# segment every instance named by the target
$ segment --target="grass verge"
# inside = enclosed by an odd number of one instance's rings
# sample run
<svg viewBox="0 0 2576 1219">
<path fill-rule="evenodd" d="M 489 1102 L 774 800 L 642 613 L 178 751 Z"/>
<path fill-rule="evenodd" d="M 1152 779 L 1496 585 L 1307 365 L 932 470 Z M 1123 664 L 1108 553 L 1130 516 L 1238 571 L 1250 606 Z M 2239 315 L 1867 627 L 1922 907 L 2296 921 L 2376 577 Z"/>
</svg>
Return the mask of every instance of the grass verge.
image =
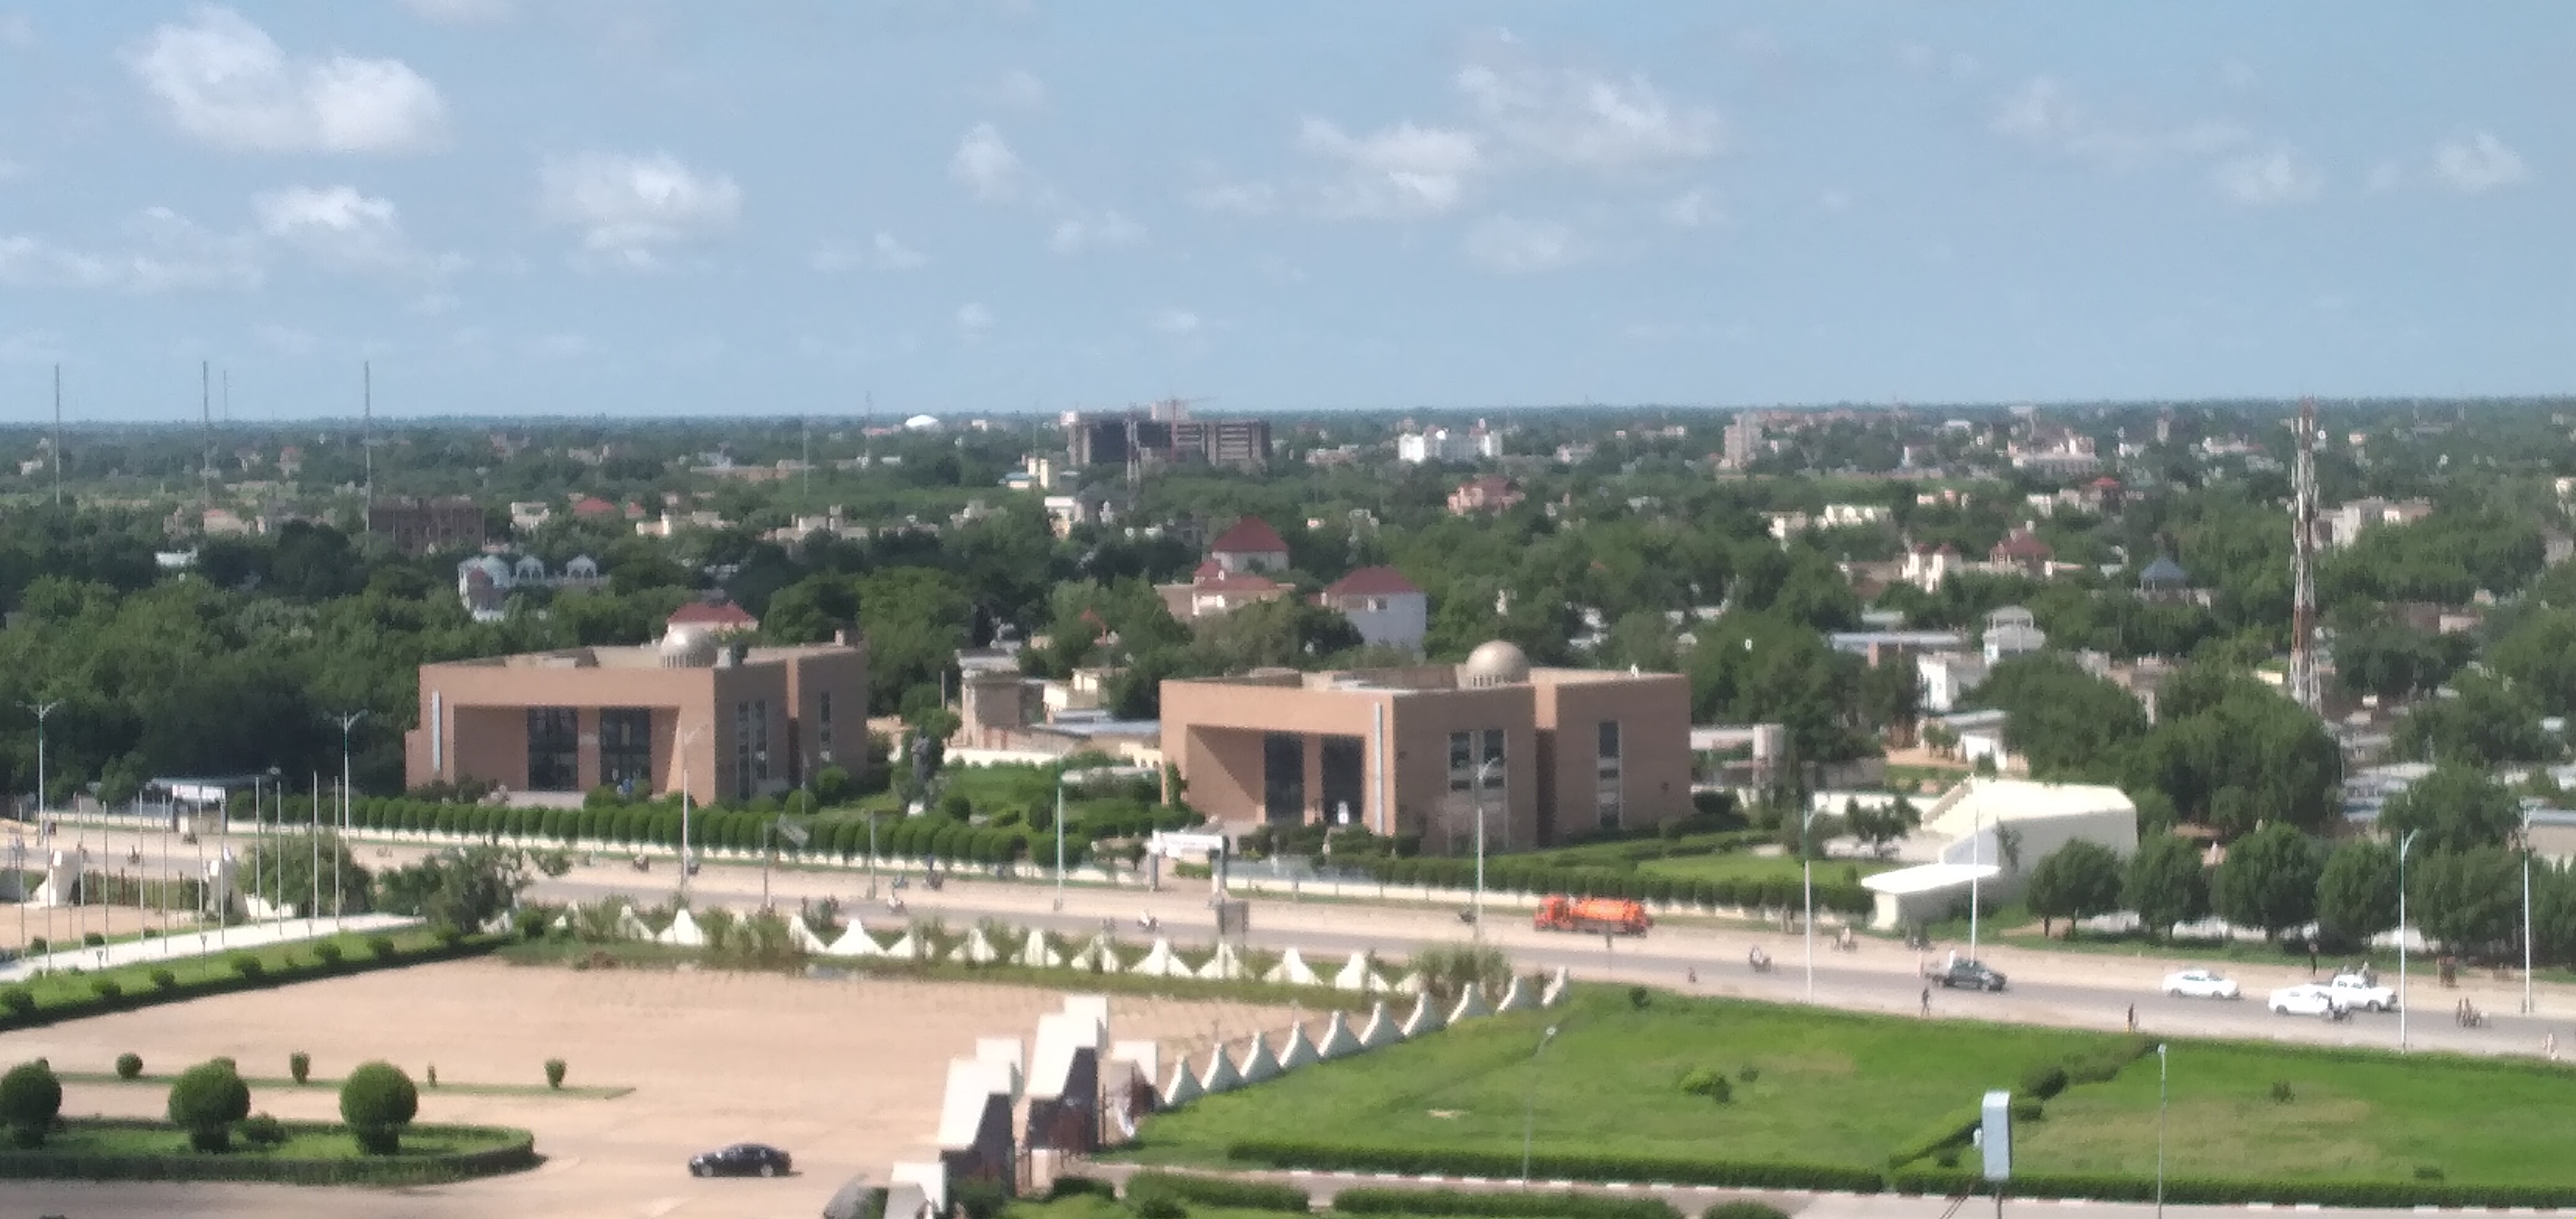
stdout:
<svg viewBox="0 0 2576 1219">
<path fill-rule="evenodd" d="M 503 1174 L 533 1167 L 538 1163 L 530 1133 L 512 1128 L 418 1125 L 406 1129 L 398 1155 L 363 1155 L 345 1128 L 325 1123 L 282 1122 L 287 1139 L 275 1147 L 253 1148 L 236 1137 L 233 1150 L 215 1155 L 190 1151 L 185 1132 L 169 1123 L 121 1119 L 74 1119 L 38 1149 L 0 1148 L 0 1178 L 92 1180 L 218 1180 L 321 1184 L 427 1184 Z"/>
<path fill-rule="evenodd" d="M 15 1029 L 213 995 L 477 955 L 491 950 L 506 937 L 474 935 L 449 941 L 423 927 L 385 933 L 349 933 L 310 940 L 129 965 L 92 972 L 72 970 L 0 988 L 0 1031 Z M 334 945 L 341 957 L 336 964 L 325 959 L 322 944 Z M 384 953 L 374 950 L 378 939 L 390 945 Z"/>
<path fill-rule="evenodd" d="M 434 1087 L 423 1085 L 420 1090 L 426 1095 L 448 1093 L 464 1095 L 546 1097 L 611 1101 L 629 1095 L 636 1089 L 630 1086 L 566 1086 L 554 1089 L 543 1084 L 512 1084 L 442 1081 Z M 64 1083 L 168 1087 L 175 1082 L 177 1076 L 147 1073 L 128 1080 L 109 1072 L 57 1071 L 54 1076 Z M 272 1090 L 334 1092 L 346 1081 L 336 1078 L 310 1077 L 300 1085 L 290 1077 L 242 1077 L 257 1095 Z"/>
</svg>

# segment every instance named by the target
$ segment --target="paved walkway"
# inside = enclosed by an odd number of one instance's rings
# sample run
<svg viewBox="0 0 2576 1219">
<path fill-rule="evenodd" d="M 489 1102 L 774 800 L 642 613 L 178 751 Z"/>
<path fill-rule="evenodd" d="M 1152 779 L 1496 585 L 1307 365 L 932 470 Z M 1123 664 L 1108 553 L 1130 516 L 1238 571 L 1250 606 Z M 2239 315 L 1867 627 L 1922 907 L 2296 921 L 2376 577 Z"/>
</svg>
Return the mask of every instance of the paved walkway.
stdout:
<svg viewBox="0 0 2576 1219">
<path fill-rule="evenodd" d="M 0 967 L 0 982 L 17 982 L 46 973 L 74 969 L 96 971 L 129 965 L 185 958 L 327 937 L 342 932 L 370 933 L 414 925 L 419 920 L 390 914 L 370 914 L 333 918 L 294 919 L 236 925 L 224 928 L 170 933 L 143 939 L 126 940 L 94 948 L 67 949 L 18 960 Z"/>
</svg>

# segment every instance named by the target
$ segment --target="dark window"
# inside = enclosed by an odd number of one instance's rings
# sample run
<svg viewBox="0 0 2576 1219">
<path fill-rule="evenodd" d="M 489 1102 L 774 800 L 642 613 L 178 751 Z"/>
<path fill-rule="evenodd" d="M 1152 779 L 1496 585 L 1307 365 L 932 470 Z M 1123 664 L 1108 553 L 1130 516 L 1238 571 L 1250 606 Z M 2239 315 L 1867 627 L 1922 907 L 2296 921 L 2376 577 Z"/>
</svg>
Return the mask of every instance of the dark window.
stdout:
<svg viewBox="0 0 2576 1219">
<path fill-rule="evenodd" d="M 1365 801 L 1364 741 L 1359 736 L 1323 736 L 1320 746 L 1322 809 L 1328 823 L 1338 825 L 1346 812 L 1353 825 L 1364 821 Z"/>
<path fill-rule="evenodd" d="M 599 712 L 599 743 L 601 784 L 627 794 L 650 794 L 654 789 L 651 710 L 642 708 L 606 708 Z"/>
<path fill-rule="evenodd" d="M 1623 815 L 1623 768 L 1621 724 L 1617 721 L 1601 721 L 1598 726 L 1598 757 L 1596 769 L 1596 805 L 1601 829 L 1620 829 Z"/>
<path fill-rule="evenodd" d="M 830 691 L 821 691 L 818 696 L 816 743 L 819 757 L 826 765 L 832 761 L 832 696 Z"/>
<path fill-rule="evenodd" d="M 770 767 L 769 720 L 766 701 L 760 700 L 753 703 L 753 757 L 756 780 L 764 784 L 770 779 Z"/>
<path fill-rule="evenodd" d="M 1474 734 L 1467 732 L 1452 732 L 1449 738 L 1449 786 L 1453 793 L 1470 791 L 1476 763 L 1473 754 Z"/>
<path fill-rule="evenodd" d="M 527 713 L 528 789 L 534 791 L 574 791 L 579 789 L 579 745 L 578 710 L 564 707 L 533 707 Z"/>
<path fill-rule="evenodd" d="M 1297 824 L 1303 822 L 1306 808 L 1305 772 L 1305 738 L 1297 734 L 1271 733 L 1264 736 L 1264 811 L 1267 822 Z"/>
<path fill-rule="evenodd" d="M 735 772 L 737 799 L 747 803 L 753 796 L 752 743 L 751 733 L 752 703 L 738 701 L 734 734 L 735 750 Z"/>
</svg>

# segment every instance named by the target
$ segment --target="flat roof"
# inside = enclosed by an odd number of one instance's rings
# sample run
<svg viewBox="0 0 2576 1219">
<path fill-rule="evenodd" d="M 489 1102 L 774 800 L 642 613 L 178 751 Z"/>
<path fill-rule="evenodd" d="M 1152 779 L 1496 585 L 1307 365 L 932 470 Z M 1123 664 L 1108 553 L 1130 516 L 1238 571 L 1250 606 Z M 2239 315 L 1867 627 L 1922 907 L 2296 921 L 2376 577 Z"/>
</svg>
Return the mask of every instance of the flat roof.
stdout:
<svg viewBox="0 0 2576 1219">
<path fill-rule="evenodd" d="M 582 647 L 435 662 L 423 668 L 487 668 L 573 670 L 593 668 L 604 669 L 663 669 L 663 651 L 658 644 Z M 763 646 L 747 648 L 742 664 L 749 665 L 781 662 L 798 657 L 861 650 L 852 645 L 826 644 Z M 669 666 L 675 670 L 714 668 L 712 664 Z"/>
<path fill-rule="evenodd" d="M 1966 886 L 1975 881 L 1989 880 L 1999 876 L 2002 870 L 1999 865 L 1935 863 L 1900 869 L 1863 877 L 1861 884 L 1873 892 L 1904 896 Z"/>
</svg>

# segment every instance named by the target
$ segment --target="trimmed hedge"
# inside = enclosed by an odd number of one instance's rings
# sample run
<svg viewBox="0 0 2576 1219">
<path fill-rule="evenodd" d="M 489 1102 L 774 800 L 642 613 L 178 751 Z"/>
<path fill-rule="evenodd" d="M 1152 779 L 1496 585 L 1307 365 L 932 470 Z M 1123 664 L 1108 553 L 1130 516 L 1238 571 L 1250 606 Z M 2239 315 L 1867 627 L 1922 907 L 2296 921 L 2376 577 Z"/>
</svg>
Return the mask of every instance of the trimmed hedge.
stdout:
<svg viewBox="0 0 2576 1219">
<path fill-rule="evenodd" d="M 1679 1211 L 1660 1199 L 1606 1196 L 1568 1191 L 1552 1193 L 1479 1193 L 1442 1189 L 1363 1188 L 1342 1190 L 1332 1199 L 1331 1210 L 1345 1213 L 1414 1216 L 1466 1216 L 1489 1219 L 1679 1219 Z"/>
<path fill-rule="evenodd" d="M 468 1134 L 501 1138 L 504 1145 L 482 1151 L 440 1156 L 364 1157 L 319 1160 L 281 1159 L 258 1155 L 214 1155 L 114 1156 L 44 1151 L 0 1151 L 0 1179 L 226 1181 L 245 1181 L 313 1185 L 410 1185 L 443 1183 L 525 1170 L 537 1166 L 532 1134 L 523 1130 L 494 1127 L 443 1126 L 413 1128 L 419 1136 Z M 80 1125 L 181 1133 L 168 1123 L 131 1119 L 84 1119 Z M 280 1123 L 297 1133 L 336 1133 L 342 1128 L 326 1123 Z"/>
<path fill-rule="evenodd" d="M 168 971 L 154 968 L 156 984 L 152 991 L 123 993 L 113 998 L 98 994 L 57 1000 L 39 1008 L 32 992 L 20 986 L 7 989 L 25 996 L 25 1006 L 0 1001 L 0 1032 L 15 1030 L 158 1004 L 381 969 L 462 958 L 492 951 L 508 937 L 467 936 L 454 942 L 432 942 L 407 950 L 392 947 L 392 940 L 382 936 L 391 951 L 374 955 L 371 960 L 346 962 L 339 966 L 302 962 L 274 969 L 261 968 L 247 974 L 236 971 L 183 983 L 174 977 L 169 985 L 158 984 L 158 976 Z"/>
<path fill-rule="evenodd" d="M 1597 1153 L 1536 1152 L 1530 1159 L 1531 1175 L 1555 1179 L 1643 1182 L 1825 1191 L 1877 1192 L 1884 1186 L 1881 1174 L 1869 1168 L 1841 1165 L 1735 1161 Z M 1439 1175 L 1517 1178 L 1522 1166 L 1518 1152 L 1459 1149 L 1420 1149 L 1263 1138 L 1229 1144 L 1227 1159 L 1271 1168 L 1394 1172 L 1407 1175 Z"/>
<path fill-rule="evenodd" d="M 1128 1179 L 1126 1189 L 1131 1205 L 1141 1200 L 1162 1197 L 1219 1208 L 1306 1214 L 1312 1207 L 1308 1192 L 1287 1185 L 1148 1170 L 1136 1173 Z"/>
<path fill-rule="evenodd" d="M 1799 877 L 1697 878 L 1667 876 L 1608 866 L 1567 865 L 1505 856 L 1486 860 L 1486 888 L 1508 892 L 1622 898 L 1694 906 L 1710 910 L 1729 907 L 1786 908 L 1801 905 L 1805 893 Z M 1474 861 L 1439 857 L 1373 857 L 1353 861 L 1351 866 L 1385 884 L 1464 888 L 1474 883 Z M 1848 915 L 1866 914 L 1872 909 L 1873 895 L 1862 885 L 1819 880 L 1814 889 L 1818 907 Z"/>
<path fill-rule="evenodd" d="M 2238 1180 L 2168 1176 L 2164 1191 L 2166 1201 L 2183 1204 L 2221 1205 L 2310 1203 L 2339 1208 L 2464 1207 L 2530 1207 L 2552 1209 L 2576 1205 L 2576 1186 L 2457 1185 L 2428 1181 Z M 2101 1174 L 2016 1174 L 2007 1191 L 2014 1195 L 2136 1202 L 2154 1200 L 2155 1178 Z M 1946 1170 L 1908 1170 L 1890 1174 L 1889 1186 L 1900 1193 L 1953 1197 L 1963 1191 L 1985 1192 L 1989 1188 L 1978 1173 Z"/>
</svg>

